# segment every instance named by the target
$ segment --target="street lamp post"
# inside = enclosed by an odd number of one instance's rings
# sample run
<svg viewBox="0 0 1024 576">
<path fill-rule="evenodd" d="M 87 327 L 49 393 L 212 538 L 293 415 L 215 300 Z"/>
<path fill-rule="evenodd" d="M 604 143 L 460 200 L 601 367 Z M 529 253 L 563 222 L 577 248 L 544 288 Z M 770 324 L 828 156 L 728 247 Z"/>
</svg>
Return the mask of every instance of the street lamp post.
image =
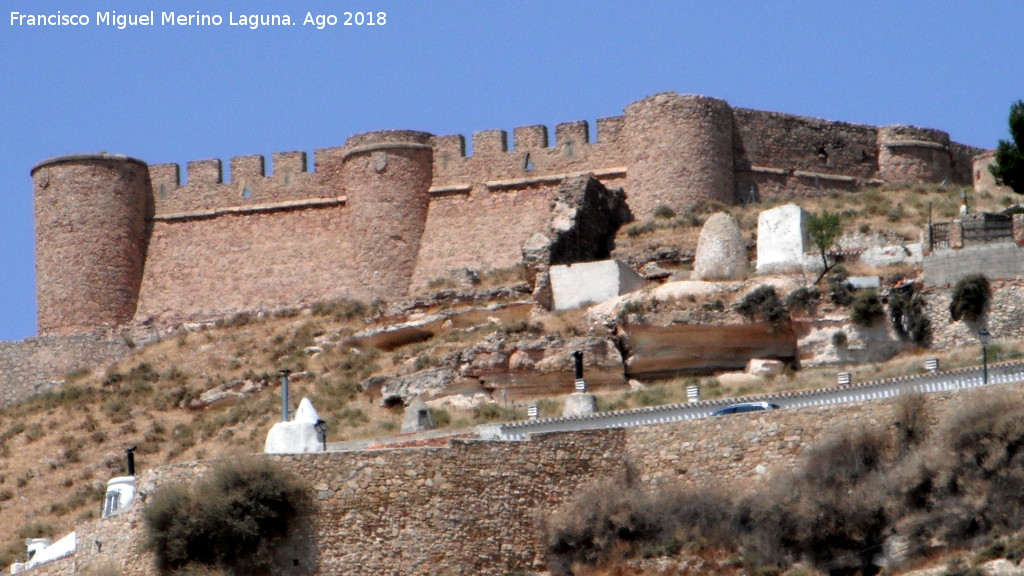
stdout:
<svg viewBox="0 0 1024 576">
<path fill-rule="evenodd" d="M 982 346 L 983 358 L 983 384 L 987 386 L 988 382 L 987 355 L 987 346 L 990 340 L 991 335 L 986 328 L 983 328 L 978 331 L 978 336 Z"/>
<path fill-rule="evenodd" d="M 282 391 L 282 422 L 289 422 L 289 376 L 292 371 L 286 367 L 278 371 L 278 373 L 281 377 Z"/>
</svg>

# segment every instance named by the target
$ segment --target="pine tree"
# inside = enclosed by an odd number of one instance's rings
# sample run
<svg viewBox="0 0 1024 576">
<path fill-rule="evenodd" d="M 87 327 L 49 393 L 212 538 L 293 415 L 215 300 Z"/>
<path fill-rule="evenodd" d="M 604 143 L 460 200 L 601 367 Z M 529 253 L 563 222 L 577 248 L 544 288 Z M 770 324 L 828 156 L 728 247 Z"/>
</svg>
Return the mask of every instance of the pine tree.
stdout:
<svg viewBox="0 0 1024 576">
<path fill-rule="evenodd" d="M 995 155 L 995 162 L 990 168 L 991 173 L 995 176 L 997 183 L 1009 186 L 1015 193 L 1024 194 L 1024 100 L 1019 100 L 1011 106 L 1009 121 L 1010 130 L 1012 141 L 1000 140 Z"/>
</svg>

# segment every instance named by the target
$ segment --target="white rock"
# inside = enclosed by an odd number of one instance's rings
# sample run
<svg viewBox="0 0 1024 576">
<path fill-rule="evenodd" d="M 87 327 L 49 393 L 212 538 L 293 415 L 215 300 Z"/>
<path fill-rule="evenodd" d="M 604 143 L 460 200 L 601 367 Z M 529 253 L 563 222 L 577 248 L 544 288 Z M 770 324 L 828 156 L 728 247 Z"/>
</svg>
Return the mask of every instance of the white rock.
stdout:
<svg viewBox="0 0 1024 576">
<path fill-rule="evenodd" d="M 734 218 L 727 213 L 721 212 L 710 217 L 702 228 L 697 245 L 693 275 L 693 280 L 739 280 L 745 277 L 748 265 L 745 243 L 738 224 Z"/>
</svg>

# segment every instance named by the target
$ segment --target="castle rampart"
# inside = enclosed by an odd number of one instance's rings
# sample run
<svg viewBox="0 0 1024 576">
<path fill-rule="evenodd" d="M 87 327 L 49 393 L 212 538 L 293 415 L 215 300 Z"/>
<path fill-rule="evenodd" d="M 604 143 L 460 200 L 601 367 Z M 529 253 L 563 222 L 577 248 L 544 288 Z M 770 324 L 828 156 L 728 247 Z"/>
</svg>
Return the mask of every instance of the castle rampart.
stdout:
<svg viewBox="0 0 1024 576">
<path fill-rule="evenodd" d="M 879 177 L 887 182 L 898 183 L 935 183 L 952 180 L 952 158 L 950 152 L 950 139 L 947 133 L 937 130 L 906 126 L 888 126 L 879 129 Z"/>
<path fill-rule="evenodd" d="M 556 124 L 553 143 L 546 125 L 513 128 L 511 142 L 503 129 L 473 133 L 473 155 L 467 155 L 464 135 L 437 136 L 414 131 L 381 131 L 352 136 L 344 146 L 315 150 L 311 172 L 304 152 L 274 153 L 271 175 L 262 155 L 230 158 L 231 178 L 226 182 L 220 159 L 189 161 L 183 184 L 178 164 L 149 165 L 108 155 L 60 158 L 35 168 L 41 334 L 83 333 L 97 328 L 136 324 L 168 325 L 250 310 L 290 306 L 331 298 L 400 297 L 459 267 L 481 270 L 518 265 L 523 243 L 547 224 L 554 193 L 564 179 L 590 173 L 607 186 L 624 187 L 634 216 L 647 220 L 661 204 L 681 213 L 709 200 L 728 203 L 819 193 L 832 187 L 851 190 L 888 181 L 971 181 L 971 168 L 963 160 L 978 150 L 950 142 L 945 132 L 903 126 L 880 128 L 733 107 L 719 99 L 666 93 L 629 104 L 623 116 L 598 119 L 594 136 L 585 120 Z M 77 264 L 68 275 L 67 262 Z"/>
<path fill-rule="evenodd" d="M 40 334 L 62 334 L 85 333 L 129 323 L 135 312 L 146 253 L 146 223 L 151 214 L 149 174 L 145 163 L 133 158 L 106 154 L 69 156 L 45 161 L 32 168 L 35 197 L 37 290 L 39 328 Z"/>
</svg>

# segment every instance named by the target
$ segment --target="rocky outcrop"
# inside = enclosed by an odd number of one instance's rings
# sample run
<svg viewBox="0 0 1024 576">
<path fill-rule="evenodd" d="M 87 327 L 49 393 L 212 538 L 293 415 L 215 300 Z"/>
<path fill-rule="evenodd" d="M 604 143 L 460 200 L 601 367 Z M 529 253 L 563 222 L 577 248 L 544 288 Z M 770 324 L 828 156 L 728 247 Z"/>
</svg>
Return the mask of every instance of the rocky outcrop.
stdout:
<svg viewBox="0 0 1024 576">
<path fill-rule="evenodd" d="M 363 331 L 346 339 L 345 344 L 355 346 L 370 346 L 383 350 L 390 350 L 408 344 L 427 340 L 439 333 L 449 330 L 494 323 L 520 321 L 526 318 L 534 305 L 530 302 L 497 303 L 484 307 L 477 307 L 456 311 L 448 311 L 430 315 L 412 314 L 408 321 L 395 324 L 390 324 Z"/>
<path fill-rule="evenodd" d="M 859 326 L 851 322 L 847 316 L 835 315 L 807 321 L 799 321 L 795 323 L 801 365 L 808 366 L 827 364 L 853 364 L 885 362 L 911 346 L 898 338 L 888 321 L 880 320 L 870 327 Z"/>
<path fill-rule="evenodd" d="M 548 271 L 551 265 L 593 261 L 608 259 L 614 246 L 615 233 L 621 225 L 633 219 L 626 202 L 624 192 L 620 189 L 608 189 L 592 176 L 580 176 L 563 181 L 556 195 L 547 229 L 532 236 L 523 246 L 523 260 L 528 281 L 532 287 L 535 300 L 549 309 L 552 305 Z"/>
<path fill-rule="evenodd" d="M 746 249 L 739 225 L 733 217 L 726 213 L 716 213 L 708 219 L 701 230 L 696 251 L 694 269 L 691 279 L 716 281 L 723 280 L 742 280 L 746 275 L 749 262 L 747 256 Z"/>
<path fill-rule="evenodd" d="M 761 323 L 711 325 L 706 324 L 672 323 L 666 325 L 626 324 L 620 328 L 623 345 L 627 355 L 626 370 L 627 377 L 642 379 L 663 378 L 688 374 L 704 374 L 726 370 L 744 370 L 750 359 L 775 359 L 787 362 L 796 361 L 798 354 L 796 336 L 790 323 L 777 325 Z"/>
<path fill-rule="evenodd" d="M 584 377 L 589 387 L 594 388 L 625 386 L 622 355 L 614 337 L 578 337 L 564 338 L 554 335 L 520 338 L 511 338 L 497 333 L 463 354 L 458 370 L 460 376 L 479 380 L 487 390 L 507 390 L 509 394 L 553 394 L 572 393 L 575 388 L 573 351 L 583 351 Z"/>
<path fill-rule="evenodd" d="M 364 389 L 369 389 L 374 386 L 380 386 L 382 406 L 392 406 L 400 404 L 410 406 L 413 401 L 419 397 L 432 398 L 444 395 L 455 382 L 457 378 L 455 371 L 449 368 L 431 368 L 407 375 L 394 377 L 372 382 L 364 383 Z"/>
</svg>

